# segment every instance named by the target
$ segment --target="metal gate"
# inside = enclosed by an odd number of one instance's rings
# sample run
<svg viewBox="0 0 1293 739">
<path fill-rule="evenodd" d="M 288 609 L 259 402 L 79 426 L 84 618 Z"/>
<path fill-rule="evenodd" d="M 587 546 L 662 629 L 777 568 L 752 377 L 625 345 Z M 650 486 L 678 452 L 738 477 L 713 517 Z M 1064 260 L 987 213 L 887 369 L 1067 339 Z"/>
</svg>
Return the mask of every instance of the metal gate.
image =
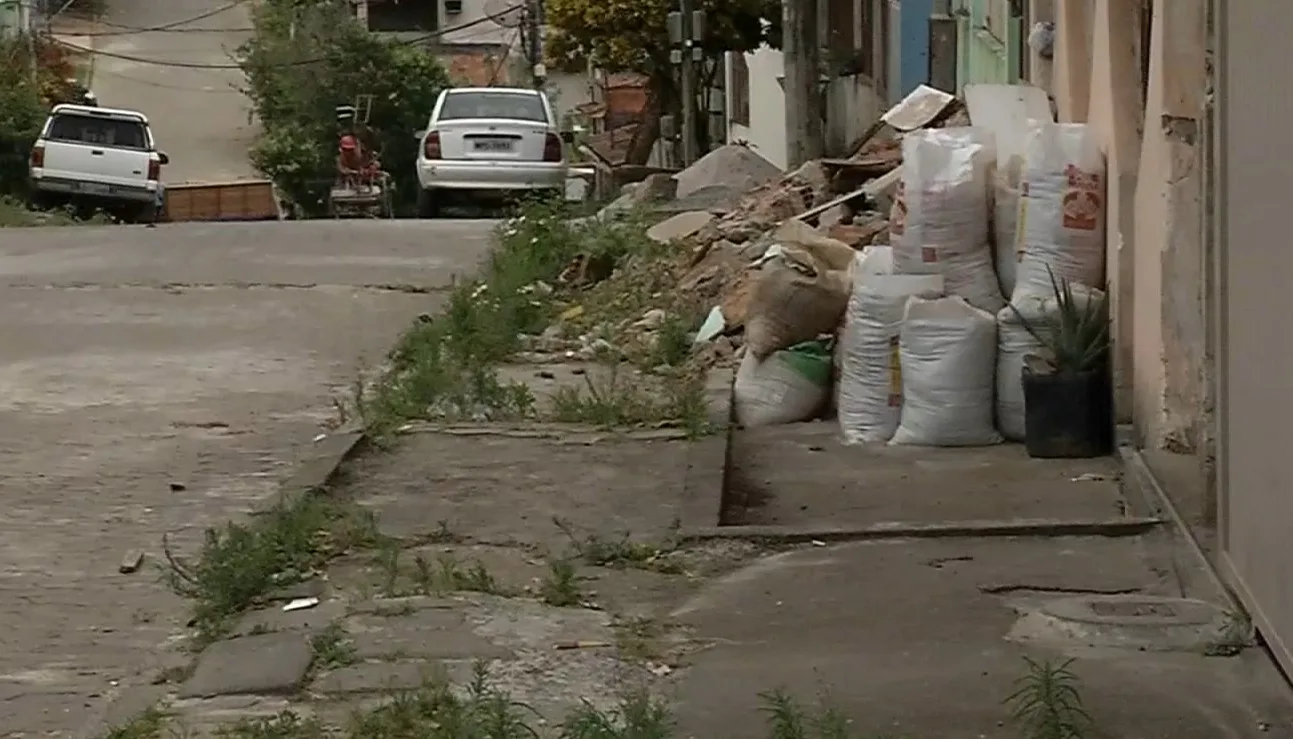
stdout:
<svg viewBox="0 0 1293 739">
<path fill-rule="evenodd" d="M 1216 194 L 1214 316 L 1217 342 L 1218 422 L 1219 565 L 1225 577 L 1244 603 L 1273 653 L 1286 671 L 1293 673 L 1293 474 L 1287 458 L 1293 446 L 1293 345 L 1279 327 L 1293 309 L 1293 249 L 1289 248 L 1289 187 L 1293 180 L 1293 145 L 1285 131 L 1293 113 L 1286 74 L 1288 38 L 1293 37 L 1293 3 L 1216 2 L 1217 41 Z"/>
</svg>

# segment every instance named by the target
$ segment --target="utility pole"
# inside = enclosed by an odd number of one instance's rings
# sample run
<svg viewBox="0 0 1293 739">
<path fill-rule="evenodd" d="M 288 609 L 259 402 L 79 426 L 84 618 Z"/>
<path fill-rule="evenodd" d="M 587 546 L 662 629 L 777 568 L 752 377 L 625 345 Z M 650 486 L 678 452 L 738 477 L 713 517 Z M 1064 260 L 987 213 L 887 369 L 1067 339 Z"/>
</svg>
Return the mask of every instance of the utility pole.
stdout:
<svg viewBox="0 0 1293 739">
<path fill-rule="evenodd" d="M 35 0 L 18 0 L 19 16 L 19 29 L 25 36 L 28 51 L 31 81 L 34 87 L 39 88 L 39 73 L 36 43 L 35 14 L 31 5 Z"/>
<path fill-rule="evenodd" d="M 787 166 L 792 169 L 821 156 L 823 148 L 823 124 L 820 107 L 820 51 L 818 41 L 818 0 L 782 0 L 783 22 L 783 49 Z"/>
<path fill-rule="evenodd" d="M 679 67 L 680 94 L 682 106 L 680 132 L 682 166 L 686 167 L 695 162 L 698 157 L 696 132 L 697 122 L 697 64 L 702 58 L 702 50 L 699 42 L 704 38 L 706 17 L 704 11 L 693 10 L 693 0 L 678 0 L 678 10 L 669 13 L 667 25 L 672 46 L 671 61 Z"/>
<path fill-rule="evenodd" d="M 546 66 L 543 62 L 543 55 L 542 32 L 544 9 L 542 0 L 529 0 L 525 18 L 528 54 L 533 85 L 537 89 L 542 89 L 546 76 Z"/>
</svg>

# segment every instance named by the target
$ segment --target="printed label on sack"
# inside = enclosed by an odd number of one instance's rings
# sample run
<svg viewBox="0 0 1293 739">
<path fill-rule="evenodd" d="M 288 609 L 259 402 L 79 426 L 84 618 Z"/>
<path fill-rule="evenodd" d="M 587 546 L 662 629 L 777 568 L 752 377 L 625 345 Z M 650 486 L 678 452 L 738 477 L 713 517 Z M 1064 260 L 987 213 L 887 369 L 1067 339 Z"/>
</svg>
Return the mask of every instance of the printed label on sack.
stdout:
<svg viewBox="0 0 1293 739">
<path fill-rule="evenodd" d="M 889 407 L 898 407 L 902 405 L 902 378 L 899 345 L 899 337 L 895 336 L 890 339 L 890 351 L 889 366 L 890 388 L 888 403 Z"/>
<path fill-rule="evenodd" d="M 908 212 L 905 197 L 905 187 L 901 180 L 898 184 L 893 204 L 890 211 L 889 226 L 890 234 L 895 236 L 904 234 Z"/>
<path fill-rule="evenodd" d="M 1103 186 L 1101 173 L 1085 171 L 1074 165 L 1069 165 L 1065 171 L 1067 186 L 1062 200 L 1063 216 L 1063 227 L 1067 229 L 1092 231 L 1097 228 L 1100 213 L 1103 207 Z"/>
<path fill-rule="evenodd" d="M 921 255 L 923 263 L 935 263 L 939 261 L 937 249 L 932 247 L 921 247 Z"/>
</svg>

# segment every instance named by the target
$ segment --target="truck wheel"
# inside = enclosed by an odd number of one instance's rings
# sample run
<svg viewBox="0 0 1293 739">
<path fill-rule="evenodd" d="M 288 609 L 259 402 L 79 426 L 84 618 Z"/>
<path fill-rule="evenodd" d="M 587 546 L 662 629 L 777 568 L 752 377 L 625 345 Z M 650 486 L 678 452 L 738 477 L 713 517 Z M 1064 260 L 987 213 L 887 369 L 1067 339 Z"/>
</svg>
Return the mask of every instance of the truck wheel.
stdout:
<svg viewBox="0 0 1293 739">
<path fill-rule="evenodd" d="M 434 194 L 429 190 L 420 188 L 417 195 L 417 214 L 419 218 L 436 218 L 439 214 L 439 204 Z"/>
</svg>

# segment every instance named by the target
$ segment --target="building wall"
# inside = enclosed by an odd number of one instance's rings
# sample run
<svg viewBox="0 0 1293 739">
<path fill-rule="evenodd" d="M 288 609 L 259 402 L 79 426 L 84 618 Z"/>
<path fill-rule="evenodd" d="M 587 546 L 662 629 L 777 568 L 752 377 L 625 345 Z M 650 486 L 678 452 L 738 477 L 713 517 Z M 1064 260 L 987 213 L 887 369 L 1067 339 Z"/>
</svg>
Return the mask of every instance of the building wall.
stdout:
<svg viewBox="0 0 1293 739">
<path fill-rule="evenodd" d="M 1108 159 L 1108 279 L 1113 302 L 1119 417 L 1133 422 L 1139 445 L 1192 451 L 1200 418 L 1205 344 L 1199 122 L 1205 81 L 1204 0 L 1152 0 L 1150 47 L 1141 49 L 1142 0 L 1055 0 L 1057 35 L 1052 86 L 1061 120 L 1090 123 L 1100 134 Z M 1142 53 L 1148 56 L 1148 78 L 1142 80 Z"/>
<path fill-rule="evenodd" d="M 782 85 L 784 78 L 784 62 L 782 52 L 768 48 L 763 48 L 744 55 L 749 71 L 750 93 L 750 113 L 748 126 L 734 122 L 728 114 L 727 140 L 731 142 L 742 140 L 767 160 L 784 169 L 787 165 L 788 155 L 786 138 L 785 95 Z M 732 111 L 732 85 L 730 65 L 725 67 L 727 97 L 725 110 Z"/>
<path fill-rule="evenodd" d="M 487 20 L 486 0 L 462 0 L 462 9 L 460 13 L 450 14 L 446 12 L 444 0 L 436 0 L 440 3 L 438 17 L 441 29 L 459 29 L 447 31 L 439 40 L 445 44 L 468 43 L 498 43 L 519 47 L 518 29 L 505 27 L 491 20 Z"/>
</svg>

